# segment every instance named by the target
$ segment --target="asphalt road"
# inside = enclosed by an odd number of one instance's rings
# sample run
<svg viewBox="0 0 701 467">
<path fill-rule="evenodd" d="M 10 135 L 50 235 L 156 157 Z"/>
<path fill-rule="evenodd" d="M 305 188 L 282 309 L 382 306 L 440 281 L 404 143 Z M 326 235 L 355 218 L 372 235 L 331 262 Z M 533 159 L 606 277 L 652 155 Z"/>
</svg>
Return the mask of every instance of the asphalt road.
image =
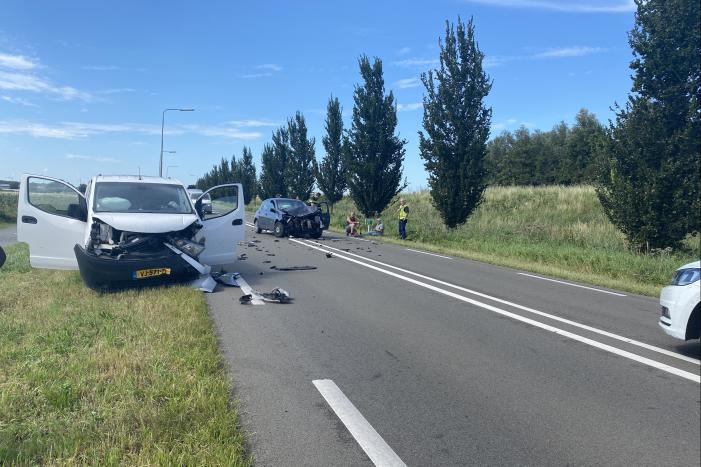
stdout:
<svg viewBox="0 0 701 467">
<path fill-rule="evenodd" d="M 0 229 L 0 246 L 8 245 L 17 242 L 16 227 L 12 226 L 13 227 L 4 228 Z"/>
<path fill-rule="evenodd" d="M 410 251 L 398 245 L 378 244 L 328 234 L 317 243 L 299 239 L 279 239 L 249 230 L 248 240 L 255 243 L 238 249 L 248 257 L 234 266 L 258 292 L 281 287 L 293 294 L 293 303 L 239 304 L 240 288 L 220 288 L 208 298 L 225 356 L 231 368 L 242 417 L 258 465 L 373 465 L 362 444 L 375 456 L 384 449 L 408 465 L 700 465 L 699 342 L 682 343 L 666 336 L 657 326 L 658 304 L 655 299 L 597 288 L 585 288 L 523 275 L 516 270 Z M 331 380 L 372 428 L 364 427 L 342 402 L 325 399 L 313 381 Z M 270 267 L 316 265 L 316 270 L 282 272 Z"/>
</svg>

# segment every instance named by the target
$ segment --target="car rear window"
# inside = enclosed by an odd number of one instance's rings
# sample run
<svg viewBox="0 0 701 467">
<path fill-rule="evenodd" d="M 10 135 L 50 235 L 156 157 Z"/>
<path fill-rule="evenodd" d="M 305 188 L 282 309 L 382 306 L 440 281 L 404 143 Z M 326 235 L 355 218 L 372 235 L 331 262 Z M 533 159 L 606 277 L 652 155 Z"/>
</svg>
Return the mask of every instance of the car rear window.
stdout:
<svg viewBox="0 0 701 467">
<path fill-rule="evenodd" d="M 193 212 L 189 199 L 184 187 L 168 184 L 117 182 L 101 182 L 96 184 L 95 189 L 94 212 L 101 212 L 161 213 L 184 214 L 189 214 Z"/>
<path fill-rule="evenodd" d="M 299 200 L 285 199 L 281 199 L 283 200 L 277 200 L 276 203 L 279 209 L 283 209 L 286 210 L 297 207 L 306 205 L 301 201 Z"/>
</svg>

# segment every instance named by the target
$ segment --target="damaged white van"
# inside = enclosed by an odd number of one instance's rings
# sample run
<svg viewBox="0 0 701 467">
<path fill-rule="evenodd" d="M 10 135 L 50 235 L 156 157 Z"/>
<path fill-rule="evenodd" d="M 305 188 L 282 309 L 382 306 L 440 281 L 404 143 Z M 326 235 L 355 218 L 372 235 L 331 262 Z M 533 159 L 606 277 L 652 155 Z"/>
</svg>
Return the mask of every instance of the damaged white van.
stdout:
<svg viewBox="0 0 701 467">
<path fill-rule="evenodd" d="M 193 202 L 182 184 L 178 180 L 141 176 L 95 176 L 87 185 L 84 195 L 67 182 L 46 176 L 24 174 L 21 181 L 18 205 L 17 228 L 18 240 L 29 245 L 31 266 L 38 268 L 63 269 L 78 269 L 86 285 L 93 289 L 104 290 L 131 286 L 188 280 L 235 261 L 237 243 L 245 237 L 243 193 L 241 184 L 227 184 L 214 187 L 204 192 L 211 200 L 212 212 L 205 212 L 201 198 Z"/>
</svg>

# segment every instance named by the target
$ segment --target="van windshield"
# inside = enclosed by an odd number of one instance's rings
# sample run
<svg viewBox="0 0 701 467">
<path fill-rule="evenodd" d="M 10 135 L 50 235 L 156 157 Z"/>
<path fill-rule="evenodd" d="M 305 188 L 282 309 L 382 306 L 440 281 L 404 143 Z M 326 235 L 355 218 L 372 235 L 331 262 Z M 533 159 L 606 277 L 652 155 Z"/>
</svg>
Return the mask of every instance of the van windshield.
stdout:
<svg viewBox="0 0 701 467">
<path fill-rule="evenodd" d="M 194 213 L 184 187 L 170 184 L 115 182 L 100 182 L 95 185 L 95 197 L 93 209 L 96 212 L 160 213 L 187 214 Z"/>
</svg>

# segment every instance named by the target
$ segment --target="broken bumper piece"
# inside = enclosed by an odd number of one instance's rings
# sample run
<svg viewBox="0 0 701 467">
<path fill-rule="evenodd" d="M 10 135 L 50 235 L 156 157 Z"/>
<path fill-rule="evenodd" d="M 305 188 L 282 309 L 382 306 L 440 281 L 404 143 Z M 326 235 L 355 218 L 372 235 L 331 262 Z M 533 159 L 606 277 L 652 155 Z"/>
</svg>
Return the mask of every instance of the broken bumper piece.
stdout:
<svg viewBox="0 0 701 467">
<path fill-rule="evenodd" d="M 75 245 L 74 250 L 82 279 L 89 288 L 102 291 L 107 290 L 113 290 L 137 286 L 179 282 L 185 282 L 196 278 L 201 274 L 198 270 L 173 251 L 164 250 L 155 254 L 142 255 L 134 254 L 117 259 L 106 255 L 97 255 L 86 252 L 80 245 Z"/>
</svg>

